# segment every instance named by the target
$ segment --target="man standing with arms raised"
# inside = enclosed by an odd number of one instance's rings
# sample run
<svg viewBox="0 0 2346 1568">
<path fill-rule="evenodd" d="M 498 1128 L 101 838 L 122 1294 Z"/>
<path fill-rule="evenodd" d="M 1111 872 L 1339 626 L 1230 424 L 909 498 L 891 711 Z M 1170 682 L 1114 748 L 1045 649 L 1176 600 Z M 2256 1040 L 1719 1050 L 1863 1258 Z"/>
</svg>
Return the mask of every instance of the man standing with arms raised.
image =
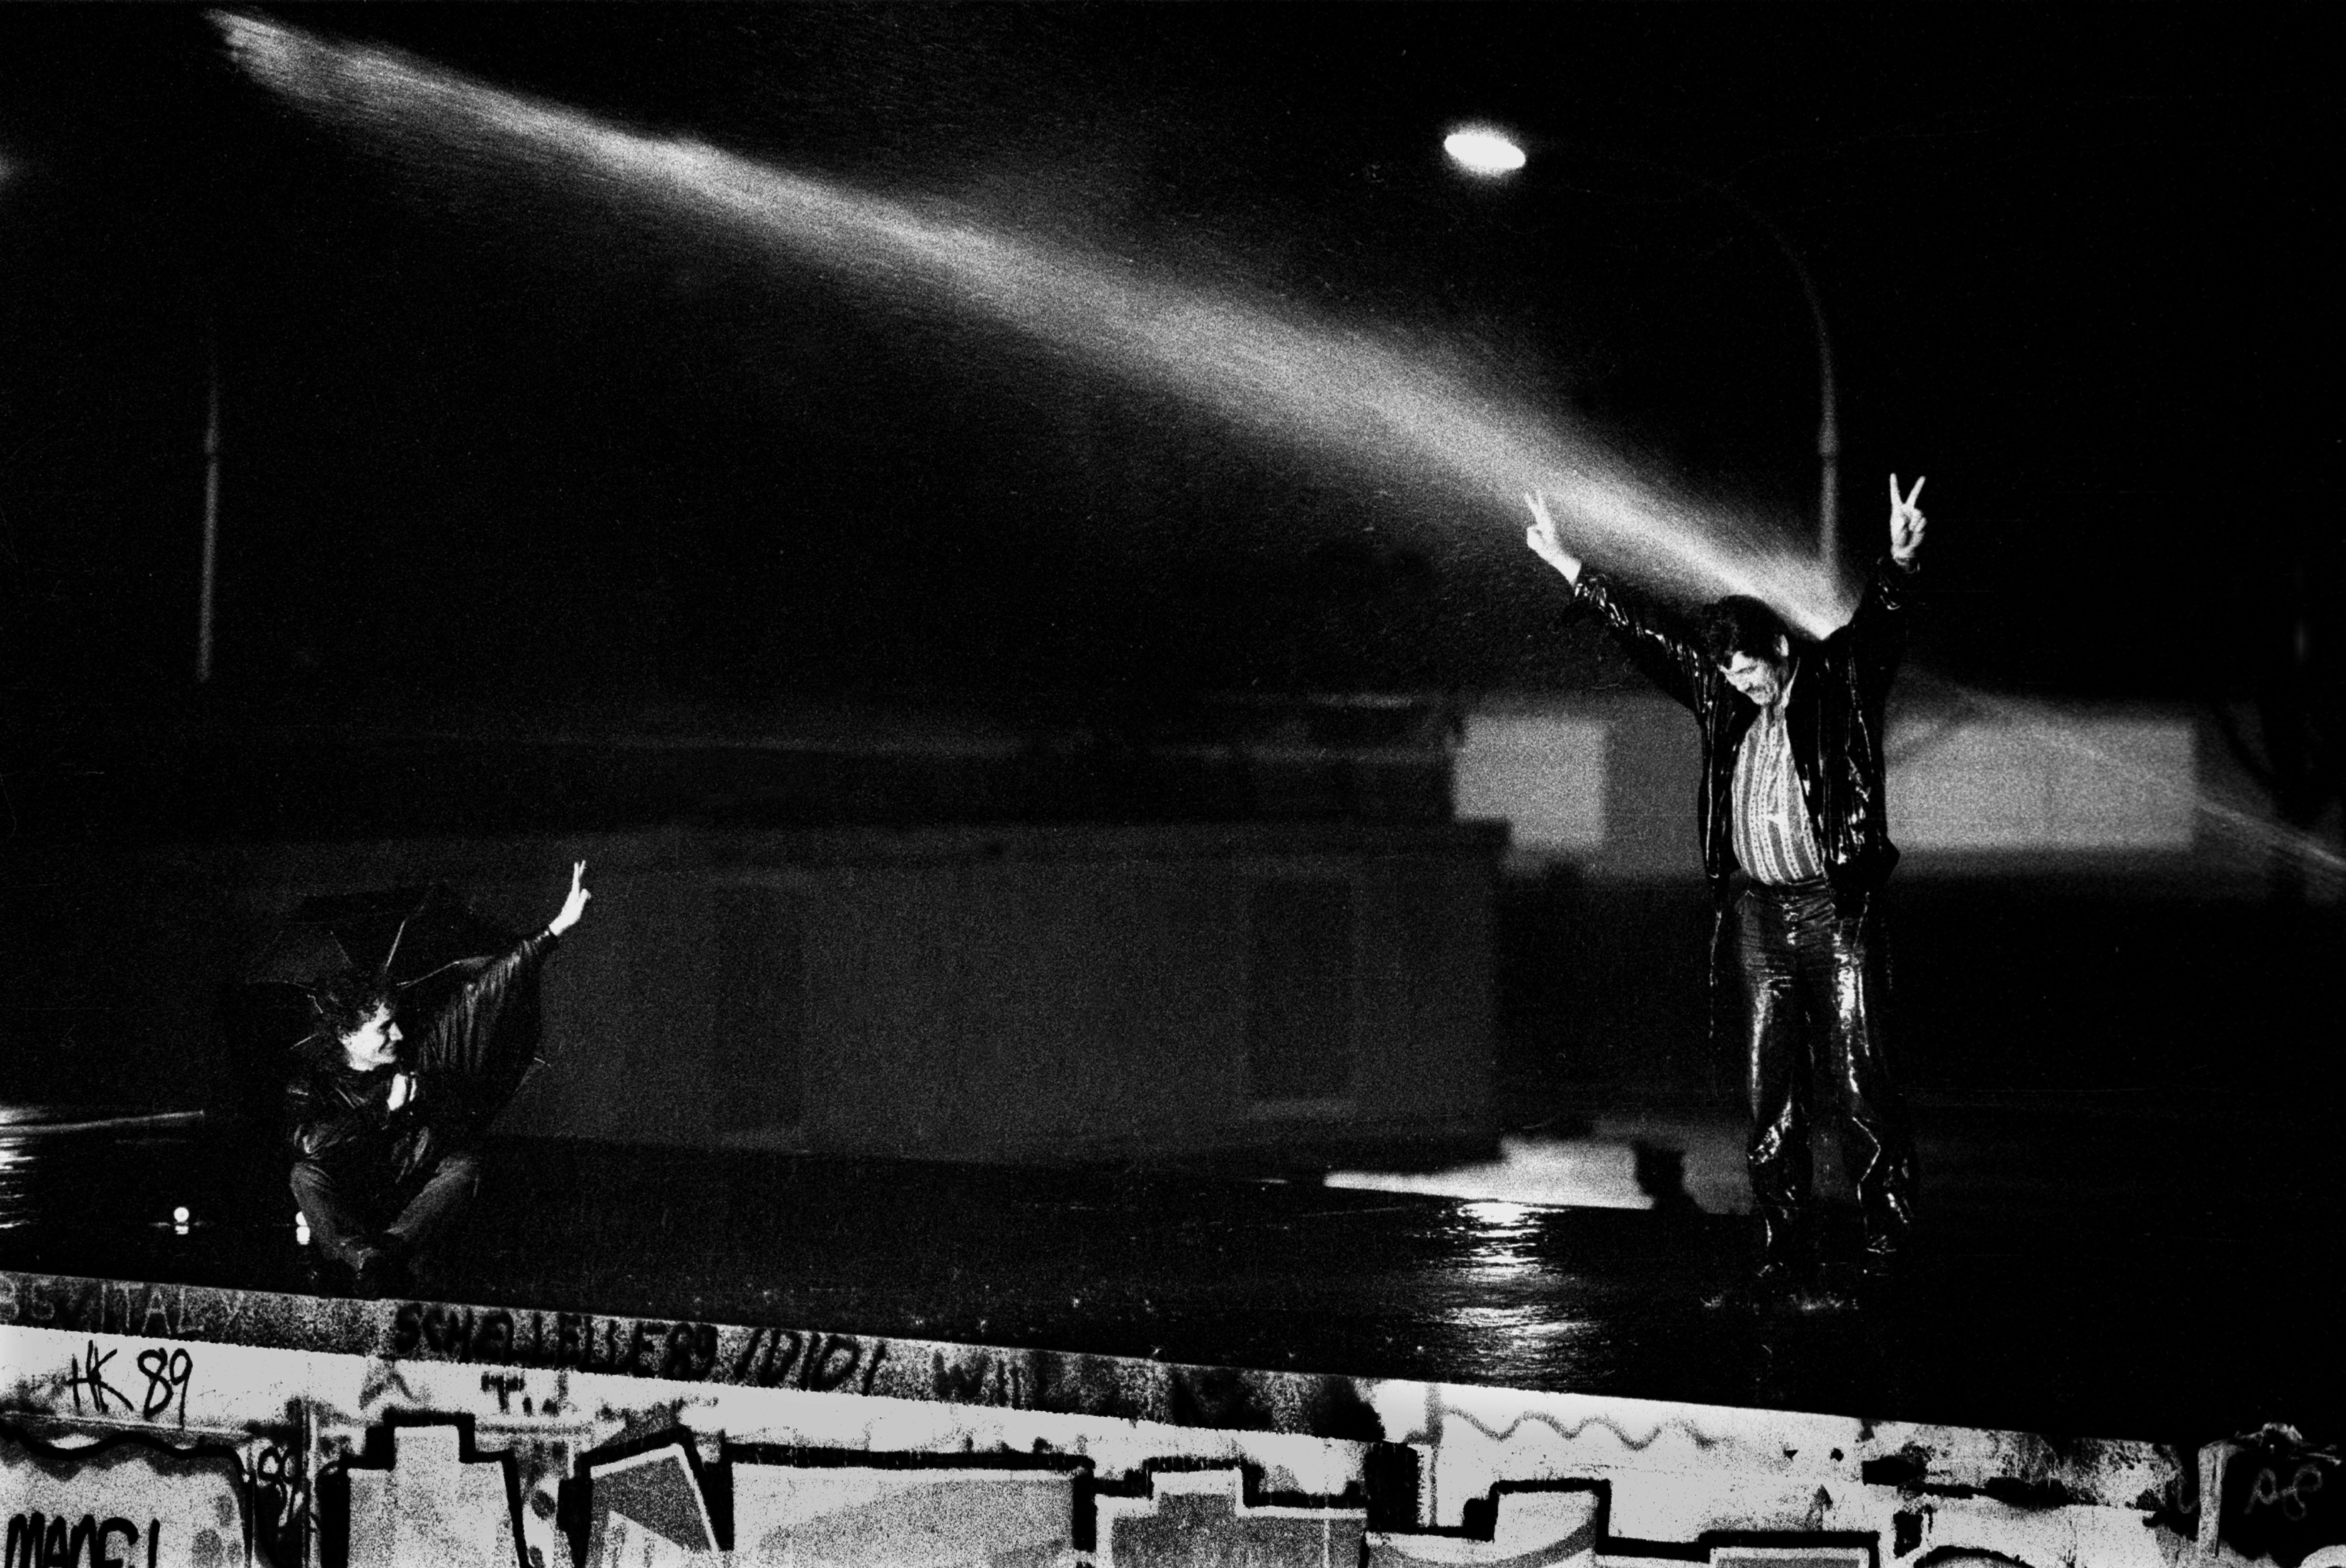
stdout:
<svg viewBox="0 0 2346 1568">
<path fill-rule="evenodd" d="M 1905 495 L 1891 475 L 1888 550 L 1876 560 L 1852 618 L 1821 642 L 1796 636 L 1766 603 L 1739 595 L 1716 601 L 1686 628 L 1565 550 L 1542 495 L 1531 494 L 1527 545 L 1566 579 L 1576 601 L 1596 612 L 1643 672 L 1694 714 L 1703 740 L 1697 817 L 1705 871 L 1718 904 L 1711 967 L 1714 1022 L 1728 984 L 1725 937 L 1732 932 L 1744 1017 L 1749 1180 L 1763 1229 L 1759 1278 L 1763 1288 L 1794 1287 L 1808 1277 L 1816 1258 L 1809 1130 L 1811 1065 L 1831 1074 L 1846 1165 L 1856 1185 L 1865 1227 L 1860 1267 L 1870 1281 L 1893 1278 L 1912 1239 L 1918 1176 L 1907 1116 L 1886 1063 L 1887 957 L 1880 894 L 1898 855 L 1887 831 L 1882 748 L 1884 700 L 1904 648 L 1909 600 L 1924 530 L 1920 478 Z"/>
</svg>

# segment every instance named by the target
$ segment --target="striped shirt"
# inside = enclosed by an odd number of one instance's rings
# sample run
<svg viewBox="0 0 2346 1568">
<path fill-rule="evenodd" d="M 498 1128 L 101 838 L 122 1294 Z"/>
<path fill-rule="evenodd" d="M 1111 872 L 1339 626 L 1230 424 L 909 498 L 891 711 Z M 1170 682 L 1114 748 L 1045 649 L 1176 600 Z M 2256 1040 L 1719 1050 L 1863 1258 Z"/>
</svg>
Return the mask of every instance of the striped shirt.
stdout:
<svg viewBox="0 0 2346 1568">
<path fill-rule="evenodd" d="M 1762 708 L 1740 743 L 1733 778 L 1730 819 L 1733 848 L 1737 860 L 1756 881 L 1770 886 L 1790 886 L 1821 880 L 1824 874 L 1822 861 L 1801 796 L 1784 715 L 1786 702 L 1780 697 L 1776 704 Z"/>
</svg>

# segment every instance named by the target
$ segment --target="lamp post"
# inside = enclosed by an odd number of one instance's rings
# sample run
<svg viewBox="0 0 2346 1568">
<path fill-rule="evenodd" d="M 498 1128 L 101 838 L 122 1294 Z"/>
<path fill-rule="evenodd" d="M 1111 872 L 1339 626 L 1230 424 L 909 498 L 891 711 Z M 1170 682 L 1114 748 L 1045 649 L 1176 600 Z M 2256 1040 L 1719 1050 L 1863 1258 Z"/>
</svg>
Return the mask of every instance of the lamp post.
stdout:
<svg viewBox="0 0 2346 1568">
<path fill-rule="evenodd" d="M 1776 224 L 1738 193 L 1709 179 L 1646 159 L 1606 153 L 1607 160 L 1636 164 L 1696 185 L 1724 199 L 1769 238 L 1794 272 L 1809 311 L 1819 359 L 1820 410 L 1816 445 L 1820 466 L 1818 545 L 1820 558 L 1837 579 L 1841 562 L 1838 517 L 1838 468 L 1840 451 L 1835 368 L 1830 335 L 1819 290 L 1805 262 Z M 1445 154 L 1477 178 L 1501 179 L 1527 165 L 1527 155 L 1515 137 L 1491 126 L 1469 125 L 1455 129 L 1443 139 Z"/>
<path fill-rule="evenodd" d="M 199 684 L 208 683 L 213 675 L 220 466 L 220 392 L 216 319 L 206 322 L 206 420 L 203 439 L 204 473 L 199 574 L 196 679 Z"/>
</svg>

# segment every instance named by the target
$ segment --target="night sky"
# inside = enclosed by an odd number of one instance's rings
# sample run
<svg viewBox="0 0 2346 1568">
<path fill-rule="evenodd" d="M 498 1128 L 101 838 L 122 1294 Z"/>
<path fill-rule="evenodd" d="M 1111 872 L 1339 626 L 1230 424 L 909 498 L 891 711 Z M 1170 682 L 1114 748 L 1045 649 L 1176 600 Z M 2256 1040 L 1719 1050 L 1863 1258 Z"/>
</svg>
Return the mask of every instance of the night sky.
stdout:
<svg viewBox="0 0 2346 1568">
<path fill-rule="evenodd" d="M 1868 549 L 1882 530 L 1885 472 L 1929 475 L 1931 608 L 1916 657 L 1938 673 L 2009 692 L 2174 700 L 2247 691 L 2302 620 L 2334 651 L 2340 428 L 2334 349 L 2337 100 L 2320 7 L 1402 5 L 306 6 L 258 15 L 661 137 L 682 137 L 845 188 L 1409 345 L 1596 433 L 1637 470 L 1706 504 L 1795 528 L 1814 513 L 1816 350 L 1790 268 L 1722 188 L 1774 223 L 1813 271 L 1840 359 L 1846 527 Z M 167 712 L 193 685 L 207 334 L 224 393 L 219 621 L 215 694 L 320 706 L 486 695 L 501 701 L 1079 689 L 1140 703 L 1164 692 L 1568 688 L 1624 678 L 1521 545 L 1522 516 L 1394 484 L 846 267 L 811 267 L 648 203 L 496 156 L 423 157 L 272 94 L 231 62 L 216 21 L 195 8 L 59 6 L 0 14 L 0 589 L 11 699 L 20 712 Z M 1441 135 L 1469 117 L 1518 131 L 1533 162 L 1504 184 L 1473 183 L 1442 158 Z"/>
</svg>

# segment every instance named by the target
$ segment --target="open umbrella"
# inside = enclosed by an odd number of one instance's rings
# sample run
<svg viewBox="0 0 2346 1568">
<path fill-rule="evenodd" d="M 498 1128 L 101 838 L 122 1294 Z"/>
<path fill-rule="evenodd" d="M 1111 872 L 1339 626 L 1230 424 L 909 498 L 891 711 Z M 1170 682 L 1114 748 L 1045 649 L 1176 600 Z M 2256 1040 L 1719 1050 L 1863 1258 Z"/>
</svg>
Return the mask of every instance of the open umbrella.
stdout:
<svg viewBox="0 0 2346 1568">
<path fill-rule="evenodd" d="M 309 993 L 342 973 L 361 968 L 382 973 L 391 984 L 404 991 L 419 985 L 454 962 L 495 955 L 511 945 L 515 935 L 479 916 L 444 883 L 434 883 L 343 895 L 314 897 L 304 901 L 244 972 L 245 983 L 286 985 Z"/>
</svg>

